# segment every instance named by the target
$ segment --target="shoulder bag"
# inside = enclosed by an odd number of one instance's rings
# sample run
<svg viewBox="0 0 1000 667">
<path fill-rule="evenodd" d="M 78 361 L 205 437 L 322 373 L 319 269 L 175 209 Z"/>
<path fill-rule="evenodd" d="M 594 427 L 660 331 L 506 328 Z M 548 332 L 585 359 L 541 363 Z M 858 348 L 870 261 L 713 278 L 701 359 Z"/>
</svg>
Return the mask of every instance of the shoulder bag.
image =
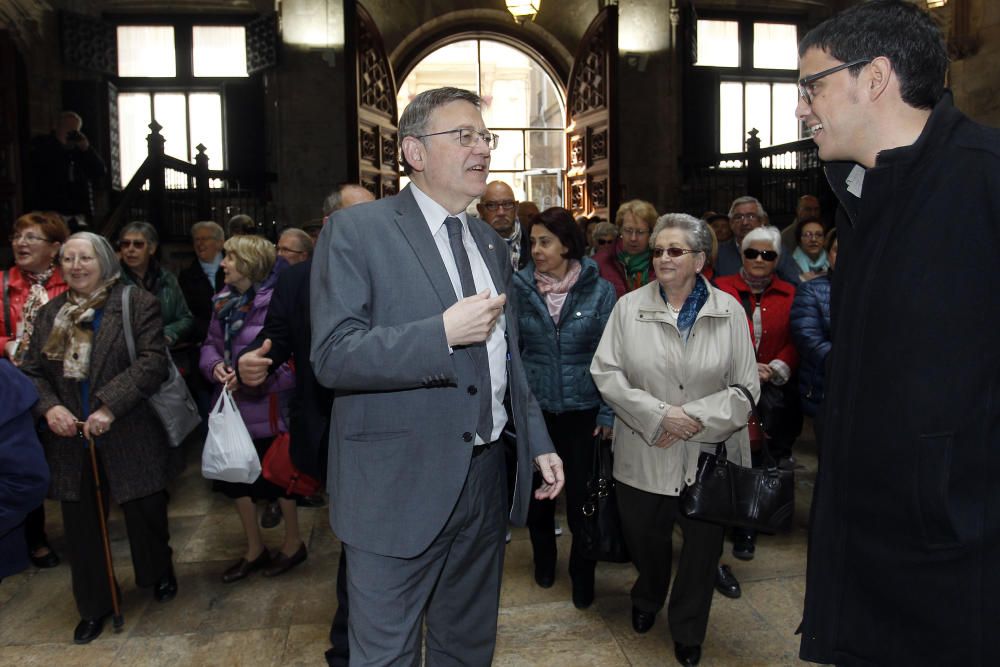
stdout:
<svg viewBox="0 0 1000 667">
<path fill-rule="evenodd" d="M 593 466 L 591 476 L 586 485 L 586 493 L 582 509 L 583 518 L 580 536 L 574 535 L 574 540 L 581 539 L 582 555 L 589 559 L 613 562 L 628 562 L 630 558 L 625 543 L 621 528 L 621 522 L 617 502 L 615 484 L 612 474 L 613 468 L 613 457 L 610 442 L 604 443 L 598 434 L 593 440 Z"/>
<path fill-rule="evenodd" d="M 286 432 L 278 432 L 277 405 L 277 398 L 276 394 L 270 394 L 270 400 L 269 411 L 272 431 L 279 433 L 268 447 L 262 462 L 262 474 L 267 480 L 283 489 L 287 495 L 313 496 L 321 490 L 320 482 L 297 469 L 291 459 L 290 446 L 290 434 Z"/>
<path fill-rule="evenodd" d="M 714 453 L 701 452 L 695 481 L 680 493 L 681 511 L 690 518 L 769 533 L 774 533 L 790 527 L 794 512 L 794 471 L 779 468 L 768 447 L 768 438 L 765 431 L 762 443 L 763 467 L 742 467 L 728 460 L 725 442 L 718 443 Z M 750 403 L 752 420 L 760 421 L 755 403 L 749 391 L 741 385 L 730 385 L 744 392 Z"/>
<path fill-rule="evenodd" d="M 184 440 L 201 422 L 197 407 L 184 380 L 173 362 L 169 350 L 165 348 L 168 370 L 168 377 L 153 396 L 148 397 L 148 402 L 159 418 L 167 434 L 170 447 L 179 447 Z M 129 285 L 124 288 L 122 297 L 123 325 L 126 342 L 130 359 L 134 362 L 136 358 L 135 343 L 130 316 L 130 294 L 133 286 Z"/>
</svg>

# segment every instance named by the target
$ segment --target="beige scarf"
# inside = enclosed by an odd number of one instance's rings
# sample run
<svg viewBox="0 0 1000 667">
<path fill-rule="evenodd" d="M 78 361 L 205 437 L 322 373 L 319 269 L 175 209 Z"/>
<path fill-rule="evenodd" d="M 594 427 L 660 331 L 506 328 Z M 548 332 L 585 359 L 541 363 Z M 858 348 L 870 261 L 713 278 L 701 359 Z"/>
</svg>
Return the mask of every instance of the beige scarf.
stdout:
<svg viewBox="0 0 1000 667">
<path fill-rule="evenodd" d="M 49 359 L 63 362 L 63 378 L 80 381 L 86 379 L 89 374 L 93 332 L 92 324 L 96 310 L 103 308 L 107 300 L 111 288 L 116 281 L 112 280 L 98 287 L 94 292 L 87 296 L 79 295 L 71 290 L 67 292 L 67 301 L 60 309 L 55 318 L 52 331 L 41 352 Z"/>
</svg>

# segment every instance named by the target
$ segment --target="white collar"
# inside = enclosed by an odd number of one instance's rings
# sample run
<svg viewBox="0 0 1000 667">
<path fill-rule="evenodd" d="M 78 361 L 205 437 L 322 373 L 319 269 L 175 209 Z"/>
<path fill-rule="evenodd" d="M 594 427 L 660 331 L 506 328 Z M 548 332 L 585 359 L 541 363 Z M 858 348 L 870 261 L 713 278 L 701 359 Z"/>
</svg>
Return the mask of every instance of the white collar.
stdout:
<svg viewBox="0 0 1000 667">
<path fill-rule="evenodd" d="M 463 228 L 467 228 L 467 215 L 465 211 L 453 215 L 446 209 L 421 190 L 412 182 L 412 181 L 409 185 L 412 191 L 414 198 L 430 229 L 432 236 L 436 236 L 446 218 L 451 217 L 457 218 L 461 221 Z"/>
</svg>

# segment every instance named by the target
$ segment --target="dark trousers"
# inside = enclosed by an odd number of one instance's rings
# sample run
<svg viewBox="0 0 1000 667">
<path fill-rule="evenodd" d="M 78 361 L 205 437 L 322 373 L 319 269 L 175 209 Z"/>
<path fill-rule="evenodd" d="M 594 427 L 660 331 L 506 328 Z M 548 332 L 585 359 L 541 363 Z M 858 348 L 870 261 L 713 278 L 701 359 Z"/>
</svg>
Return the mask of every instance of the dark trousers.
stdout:
<svg viewBox="0 0 1000 667">
<path fill-rule="evenodd" d="M 681 527 L 684 539 L 668 607 L 668 621 L 673 641 L 690 645 L 701 645 L 704 641 L 711 605 L 718 561 L 722 551 L 724 528 L 720 525 L 689 519 L 679 511 L 678 497 L 650 493 L 616 482 L 624 538 L 638 572 L 638 577 L 631 591 L 632 604 L 637 608 L 648 613 L 658 613 L 666 600 L 672 565 L 672 535 L 675 522 Z"/>
<path fill-rule="evenodd" d="M 81 483 L 81 497 L 79 501 L 61 503 L 64 529 L 70 563 L 74 597 L 81 617 L 85 619 L 96 619 L 112 612 L 112 601 L 107 574 L 92 470 L 89 464 L 84 466 Z M 140 587 L 151 586 L 168 573 L 171 563 L 167 514 L 167 502 L 165 490 L 121 504 L 129 539 L 136 584 Z M 99 462 L 99 471 L 106 519 L 109 507 L 105 472 Z"/>
<path fill-rule="evenodd" d="M 598 409 L 557 413 L 543 412 L 548 432 L 564 465 L 566 509 L 568 527 L 574 536 L 571 546 L 569 568 L 571 579 L 582 578 L 582 584 L 593 580 L 596 561 L 583 557 L 579 551 L 579 544 L 575 537 L 579 532 L 583 520 L 582 507 L 586 493 L 586 485 L 592 473 L 593 463 L 593 435 Z M 551 569 L 555 565 L 557 553 L 554 529 L 555 500 L 536 500 L 532 495 L 527 520 L 536 567 Z M 534 488 L 539 488 L 541 481 L 540 474 L 535 472 Z"/>
<path fill-rule="evenodd" d="M 471 461 L 464 487 L 442 531 L 422 553 L 413 558 L 399 558 L 378 554 L 344 544 L 349 560 L 347 575 L 351 609 L 349 619 L 350 661 L 353 667 L 372 665 L 421 665 L 421 639 L 426 640 L 425 663 L 428 667 L 443 665 L 491 665 L 495 646 L 506 524 L 506 486 L 503 450 L 499 443 Z"/>
<path fill-rule="evenodd" d="M 43 503 L 29 513 L 26 517 L 24 525 L 25 535 L 25 539 L 28 546 L 29 553 L 34 551 L 47 543 L 47 536 L 45 530 L 45 511 Z"/>
<path fill-rule="evenodd" d="M 336 593 L 338 601 L 338 607 L 333 620 L 329 635 L 329 639 L 332 647 L 325 652 L 326 661 L 329 667 L 347 667 L 349 663 L 348 622 L 349 615 L 346 568 L 347 564 L 346 551 L 342 548 L 339 559 L 336 586 Z"/>
</svg>

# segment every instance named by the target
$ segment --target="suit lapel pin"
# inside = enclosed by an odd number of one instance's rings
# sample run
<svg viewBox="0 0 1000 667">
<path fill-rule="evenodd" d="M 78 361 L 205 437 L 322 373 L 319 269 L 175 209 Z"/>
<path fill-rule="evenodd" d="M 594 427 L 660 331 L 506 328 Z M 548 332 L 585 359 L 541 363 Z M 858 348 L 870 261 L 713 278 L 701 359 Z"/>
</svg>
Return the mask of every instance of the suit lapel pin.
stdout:
<svg viewBox="0 0 1000 667">
<path fill-rule="evenodd" d="M 494 247 L 495 246 L 491 243 L 488 244 L 488 249 L 492 250 Z"/>
</svg>

